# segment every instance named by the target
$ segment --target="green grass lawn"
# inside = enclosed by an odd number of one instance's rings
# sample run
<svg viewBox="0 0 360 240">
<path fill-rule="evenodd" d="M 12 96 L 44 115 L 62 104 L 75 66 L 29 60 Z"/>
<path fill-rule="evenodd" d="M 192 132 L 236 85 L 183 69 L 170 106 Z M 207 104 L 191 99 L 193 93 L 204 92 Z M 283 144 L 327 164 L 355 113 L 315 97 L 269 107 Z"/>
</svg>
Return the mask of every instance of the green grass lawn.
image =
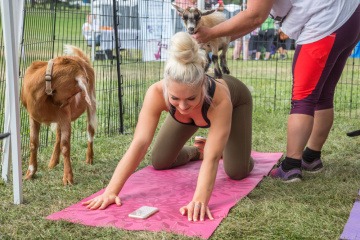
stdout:
<svg viewBox="0 0 360 240">
<path fill-rule="evenodd" d="M 346 132 L 358 128 L 359 120 L 338 116 L 336 119 L 328 140 L 323 150 L 324 171 L 316 175 L 304 174 L 304 181 L 299 183 L 287 184 L 266 177 L 251 193 L 232 208 L 227 218 L 224 219 L 213 235 L 211 239 L 338 239 L 346 222 L 360 186 L 360 153 L 359 144 L 360 138 L 350 138 L 346 136 Z M 39 168 L 35 179 L 23 182 L 24 205 L 13 205 L 11 181 L 8 185 L 0 181 L 0 239 L 191 239 L 187 237 L 163 232 L 157 233 L 138 231 L 126 231 L 113 228 L 97 228 L 84 226 L 61 221 L 49 221 L 44 219 L 48 215 L 71 205 L 99 190 L 106 186 L 119 160 L 129 145 L 132 135 L 120 135 L 109 138 L 95 138 L 95 156 L 94 165 L 89 166 L 84 163 L 85 158 L 86 140 L 73 142 L 72 147 L 72 157 L 75 185 L 68 187 L 62 187 L 62 163 L 53 170 L 48 170 L 47 165 L 53 147 L 46 148 L 39 154 Z M 286 127 L 287 113 L 266 113 L 257 110 L 254 114 L 253 131 L 253 149 L 257 151 L 270 152 L 284 152 L 286 144 Z M 147 156 L 138 168 L 149 165 Z M 27 167 L 27 163 L 23 160 L 23 172 Z"/>
</svg>

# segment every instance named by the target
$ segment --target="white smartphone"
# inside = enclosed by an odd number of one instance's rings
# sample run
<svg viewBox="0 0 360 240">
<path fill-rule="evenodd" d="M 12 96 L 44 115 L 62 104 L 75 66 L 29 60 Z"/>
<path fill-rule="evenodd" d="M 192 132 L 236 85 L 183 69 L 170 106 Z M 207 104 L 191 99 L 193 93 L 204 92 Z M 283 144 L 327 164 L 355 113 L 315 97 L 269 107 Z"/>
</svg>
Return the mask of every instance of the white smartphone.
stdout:
<svg viewBox="0 0 360 240">
<path fill-rule="evenodd" d="M 145 219 L 149 217 L 160 210 L 157 209 L 159 208 L 147 206 L 142 206 L 128 215 L 129 217 L 141 219 Z"/>
</svg>

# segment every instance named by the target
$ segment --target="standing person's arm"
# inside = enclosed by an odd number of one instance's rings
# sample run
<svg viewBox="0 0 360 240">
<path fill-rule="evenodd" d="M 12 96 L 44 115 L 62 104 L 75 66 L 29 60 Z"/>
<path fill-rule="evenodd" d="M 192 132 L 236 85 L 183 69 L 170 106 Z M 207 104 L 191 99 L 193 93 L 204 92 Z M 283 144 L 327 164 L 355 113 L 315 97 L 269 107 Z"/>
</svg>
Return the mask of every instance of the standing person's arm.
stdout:
<svg viewBox="0 0 360 240">
<path fill-rule="evenodd" d="M 83 205 L 87 205 L 87 208 L 92 209 L 104 209 L 109 205 L 115 203 L 119 206 L 122 204 L 118 195 L 127 180 L 136 169 L 141 161 L 144 157 L 150 144 L 151 144 L 156 128 L 162 111 L 166 109 L 165 103 L 163 99 L 162 91 L 160 90 L 160 81 L 150 87 L 146 94 L 143 106 L 140 113 L 133 140 L 129 148 L 117 166 L 110 181 L 103 194 L 83 203 Z"/>
<path fill-rule="evenodd" d="M 247 3 L 247 9 L 238 13 L 238 14 L 224 22 L 221 23 L 211 28 L 205 27 L 200 27 L 196 34 L 193 35 L 196 40 L 200 43 L 204 43 L 208 42 L 213 39 L 226 36 L 231 36 L 231 41 L 245 35 L 253 30 L 264 22 L 269 15 L 270 11 L 275 0 L 249 0 Z"/>
</svg>

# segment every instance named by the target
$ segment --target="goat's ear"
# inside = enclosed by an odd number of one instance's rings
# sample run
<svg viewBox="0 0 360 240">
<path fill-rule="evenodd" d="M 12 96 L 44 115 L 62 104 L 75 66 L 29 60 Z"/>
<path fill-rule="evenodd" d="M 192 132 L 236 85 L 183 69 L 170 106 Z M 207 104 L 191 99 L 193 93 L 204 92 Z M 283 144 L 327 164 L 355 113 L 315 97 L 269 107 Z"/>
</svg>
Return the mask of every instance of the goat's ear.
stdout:
<svg viewBox="0 0 360 240">
<path fill-rule="evenodd" d="M 174 3 L 171 3 L 176 10 L 182 15 L 184 11 L 184 9 L 178 6 Z"/>
<path fill-rule="evenodd" d="M 201 12 L 201 15 L 204 16 L 208 15 L 216 11 L 216 9 L 211 9 L 213 10 L 209 10 Z"/>
</svg>

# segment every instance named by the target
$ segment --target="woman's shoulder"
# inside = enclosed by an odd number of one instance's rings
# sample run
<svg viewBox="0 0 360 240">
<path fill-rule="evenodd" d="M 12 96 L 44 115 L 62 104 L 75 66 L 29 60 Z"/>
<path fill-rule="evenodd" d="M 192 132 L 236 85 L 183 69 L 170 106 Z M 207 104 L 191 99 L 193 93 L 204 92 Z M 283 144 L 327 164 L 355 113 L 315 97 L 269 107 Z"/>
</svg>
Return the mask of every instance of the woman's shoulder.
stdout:
<svg viewBox="0 0 360 240">
<path fill-rule="evenodd" d="M 156 82 L 150 85 L 150 86 L 147 90 L 147 94 L 163 96 L 163 82 L 162 80 L 157 82 Z"/>
<path fill-rule="evenodd" d="M 163 81 L 159 81 L 157 82 L 152 84 L 148 89 L 146 93 L 145 101 L 147 101 L 151 102 L 151 105 L 155 106 L 155 105 L 159 107 L 164 108 L 166 105 L 163 94 Z"/>
<path fill-rule="evenodd" d="M 213 102 L 215 106 L 217 106 L 222 103 L 224 104 L 229 103 L 231 104 L 231 101 L 230 92 L 226 83 L 223 79 L 219 78 L 220 79 L 216 79 L 215 84 L 216 82 L 216 87 L 215 92 L 213 98 Z"/>
</svg>

